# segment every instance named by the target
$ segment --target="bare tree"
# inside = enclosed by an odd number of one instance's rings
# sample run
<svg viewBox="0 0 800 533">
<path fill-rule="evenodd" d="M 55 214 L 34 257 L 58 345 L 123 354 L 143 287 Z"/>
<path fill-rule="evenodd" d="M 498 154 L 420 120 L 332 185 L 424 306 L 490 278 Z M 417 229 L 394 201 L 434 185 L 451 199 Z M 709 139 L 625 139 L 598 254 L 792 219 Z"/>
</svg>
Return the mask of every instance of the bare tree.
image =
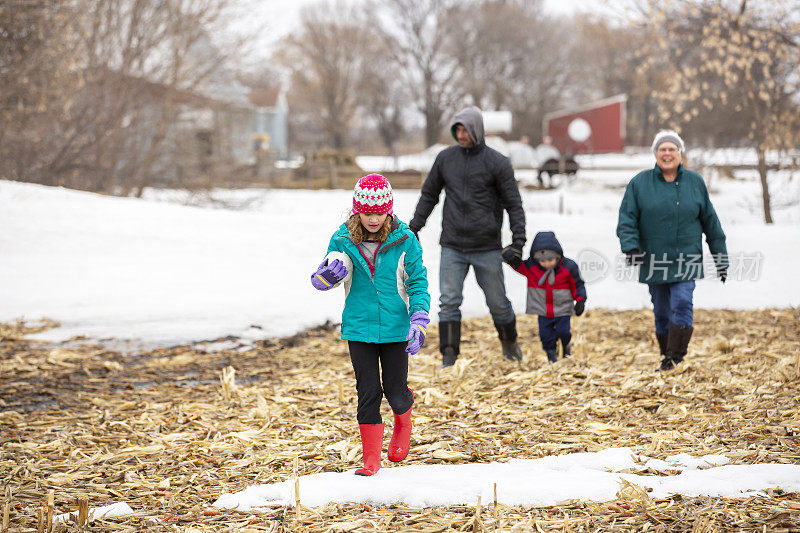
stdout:
<svg viewBox="0 0 800 533">
<path fill-rule="evenodd" d="M 459 21 L 457 45 L 452 51 L 460 67 L 457 73 L 456 85 L 464 91 L 472 102 L 485 109 L 506 109 L 513 112 L 513 135 L 527 135 L 535 140 L 541 138 L 541 125 L 544 114 L 564 105 L 579 94 L 573 87 L 586 87 L 585 83 L 576 84 L 577 75 L 573 39 L 564 39 L 564 35 L 573 34 L 570 18 L 554 19 L 543 12 L 541 0 L 484 0 L 475 3 L 461 4 L 450 9 L 449 18 Z"/>
<path fill-rule="evenodd" d="M 457 82 L 460 67 L 455 52 L 457 45 L 459 22 L 451 17 L 450 8 L 457 3 L 453 0 L 388 0 L 389 12 L 393 25 L 385 28 L 385 32 L 396 37 L 396 54 L 399 61 L 404 67 L 402 74 L 419 110 L 425 116 L 425 143 L 430 146 L 438 141 L 448 116 L 453 112 L 465 93 Z"/>
<path fill-rule="evenodd" d="M 73 3 L 32 2 L 19 0 L 10 2 L 0 9 L 0 177 L 17 180 L 31 180 L 54 185 L 56 180 L 42 171 L 41 157 L 52 150 L 53 136 L 48 133 L 54 126 L 53 120 L 60 115 L 72 115 L 74 96 L 82 87 L 82 80 L 73 67 L 79 61 L 80 45 L 78 35 L 73 32 L 75 19 L 81 15 Z"/>
<path fill-rule="evenodd" d="M 167 3 L 150 0 L 114 0 L 103 4 L 107 10 L 102 14 L 94 27 L 101 31 L 99 60 L 100 66 L 156 84 L 158 97 L 135 110 L 127 109 L 124 120 L 130 125 L 131 120 L 147 121 L 150 134 L 143 144 L 127 135 L 125 140 L 133 144 L 125 147 L 117 143 L 113 153 L 122 154 L 128 160 L 127 171 L 119 180 L 125 194 L 132 190 L 138 197 L 151 182 L 159 162 L 180 152 L 180 147 L 165 145 L 169 130 L 180 110 L 179 104 L 187 99 L 186 92 L 202 92 L 203 86 L 221 67 L 227 57 L 211 40 L 209 34 L 212 28 L 222 20 L 228 0 L 171 0 Z"/>
<path fill-rule="evenodd" d="M 541 42 L 537 35 L 543 28 L 539 27 L 541 2 L 518 2 L 498 0 L 485 0 L 475 4 L 459 5 L 451 9 L 451 17 L 461 21 L 458 37 L 458 46 L 454 48 L 454 54 L 462 68 L 459 73 L 459 82 L 474 103 L 481 107 L 494 107 L 500 109 L 506 107 L 510 96 L 513 91 L 512 85 L 531 81 L 522 78 L 529 73 L 528 64 L 540 61 L 548 51 L 535 49 L 534 45 Z"/>
<path fill-rule="evenodd" d="M 361 110 L 367 117 L 375 122 L 378 135 L 385 146 L 393 157 L 397 157 L 397 144 L 405 132 L 405 117 L 411 105 L 411 98 L 404 79 L 396 73 L 401 71 L 402 67 L 395 52 L 397 45 L 395 38 L 388 34 L 380 33 L 379 24 L 375 22 L 369 25 L 373 30 L 374 42 L 364 50 L 364 67 L 358 89 Z"/>
<path fill-rule="evenodd" d="M 223 60 L 223 54 L 209 44 L 209 32 L 219 23 L 230 0 L 109 0 L 103 2 L 72 0 L 68 2 L 15 2 L 14 9 L 0 9 L 0 24 L 13 30 L 0 32 L 0 37 L 16 43 L 2 59 L 4 91 L 1 135 L 8 135 L 0 145 L 2 173 L 12 178 L 100 191 L 140 194 L 154 176 L 163 173 L 160 164 L 175 158 L 177 147 L 165 143 L 168 129 L 175 123 L 181 100 L 198 91 Z"/>
<path fill-rule="evenodd" d="M 358 106 L 358 86 L 363 76 L 364 62 L 364 51 L 373 45 L 368 24 L 364 23 L 363 12 L 345 4 L 324 2 L 303 8 L 299 29 L 284 40 L 277 57 L 291 72 L 292 91 L 291 100 L 293 111 L 301 116 L 305 115 L 308 122 L 322 131 L 333 148 L 340 149 L 346 146 L 349 127 Z"/>
<path fill-rule="evenodd" d="M 518 134 L 527 134 L 533 139 L 539 138 L 544 115 L 560 107 L 578 102 L 575 86 L 579 87 L 585 83 L 576 74 L 573 45 L 573 39 L 565 39 L 564 36 L 573 34 L 572 19 L 560 19 L 544 16 L 537 11 L 530 13 L 530 5 L 526 9 L 531 28 L 526 45 L 526 61 L 520 65 L 513 84 L 508 106 L 514 113 L 516 125 L 514 130 Z"/>
<path fill-rule="evenodd" d="M 794 147 L 800 139 L 799 75 L 800 53 L 800 26 L 791 2 L 750 3 L 746 0 L 727 2 L 704 0 L 683 0 L 665 10 L 659 2 L 649 3 L 642 24 L 653 37 L 650 68 L 660 68 L 655 62 L 667 57 L 672 67 L 670 74 L 661 85 L 652 88 L 660 98 L 660 118 L 687 125 L 698 117 L 703 109 L 726 115 L 730 125 L 744 124 L 749 141 L 755 148 L 758 158 L 758 170 L 762 187 L 762 203 L 766 223 L 773 223 L 766 156 L 767 150 Z"/>
<path fill-rule="evenodd" d="M 627 95 L 626 130 L 628 144 L 648 145 L 651 139 L 658 119 L 656 101 L 652 89 L 654 85 L 662 83 L 668 71 L 637 68 L 644 62 L 643 51 L 647 49 L 645 42 L 650 38 L 647 32 L 628 26 L 611 25 L 605 20 L 586 15 L 578 17 L 575 23 L 575 34 L 577 38 L 573 50 L 574 79 L 581 82 L 575 84 L 583 101 L 611 96 L 623 93 Z"/>
</svg>

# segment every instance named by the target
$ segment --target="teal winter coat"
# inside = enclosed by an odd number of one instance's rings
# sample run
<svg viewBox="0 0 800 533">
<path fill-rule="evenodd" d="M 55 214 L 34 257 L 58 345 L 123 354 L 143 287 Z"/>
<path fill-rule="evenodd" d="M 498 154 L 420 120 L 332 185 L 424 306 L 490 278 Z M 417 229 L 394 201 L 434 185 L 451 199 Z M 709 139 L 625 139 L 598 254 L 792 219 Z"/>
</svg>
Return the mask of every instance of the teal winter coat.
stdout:
<svg viewBox="0 0 800 533">
<path fill-rule="evenodd" d="M 407 340 L 410 324 L 410 316 L 417 311 L 429 312 L 430 302 L 426 269 L 423 264 L 421 245 L 407 225 L 393 215 L 391 231 L 387 239 L 378 249 L 374 274 L 357 246 L 352 242 L 346 225 L 342 224 L 331 238 L 327 253 L 334 251 L 346 253 L 353 262 L 353 270 L 351 282 L 345 285 L 346 296 L 342 319 L 342 339 L 372 343 L 398 342 Z"/>
<path fill-rule="evenodd" d="M 703 279 L 703 265 L 702 233 L 705 233 L 708 246 L 713 256 L 718 271 L 727 269 L 728 263 L 725 234 L 712 204 L 703 178 L 697 173 L 679 166 L 676 179 L 672 182 L 665 181 L 661 168 L 657 165 L 652 169 L 639 172 L 628 184 L 619 211 L 617 231 L 623 253 L 635 249 L 645 253 L 644 264 L 640 267 L 639 281 L 643 283 L 656 284 Z"/>
</svg>

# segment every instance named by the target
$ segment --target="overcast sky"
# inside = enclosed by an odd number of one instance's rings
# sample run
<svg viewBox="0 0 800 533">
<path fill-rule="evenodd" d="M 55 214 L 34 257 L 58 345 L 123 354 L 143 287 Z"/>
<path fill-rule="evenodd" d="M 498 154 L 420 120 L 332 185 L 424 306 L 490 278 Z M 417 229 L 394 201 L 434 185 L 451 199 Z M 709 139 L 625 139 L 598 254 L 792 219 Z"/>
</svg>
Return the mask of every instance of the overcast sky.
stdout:
<svg viewBox="0 0 800 533">
<path fill-rule="evenodd" d="M 298 23 L 300 10 L 304 6 L 317 3 L 321 0 L 239 0 L 241 5 L 237 17 L 239 21 L 237 25 L 245 31 L 252 28 L 262 28 L 261 33 L 263 37 L 259 46 L 265 49 L 264 56 L 268 55 L 270 45 L 289 32 Z M 586 12 L 595 14 L 599 17 L 612 18 L 621 14 L 624 6 L 631 0 L 543 0 L 544 9 L 552 14 L 572 14 L 578 12 Z M 375 2 L 381 0 L 369 0 Z"/>
</svg>

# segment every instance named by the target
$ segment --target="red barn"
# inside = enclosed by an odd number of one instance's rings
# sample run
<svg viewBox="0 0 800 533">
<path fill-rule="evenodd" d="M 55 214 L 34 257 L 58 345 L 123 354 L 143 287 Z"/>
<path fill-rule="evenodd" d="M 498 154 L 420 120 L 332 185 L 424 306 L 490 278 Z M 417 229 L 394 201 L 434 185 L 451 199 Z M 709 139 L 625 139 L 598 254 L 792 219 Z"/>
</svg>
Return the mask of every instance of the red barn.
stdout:
<svg viewBox="0 0 800 533">
<path fill-rule="evenodd" d="M 626 94 L 621 94 L 574 108 L 562 110 L 546 114 L 543 121 L 544 134 L 551 137 L 554 145 L 561 153 L 588 153 L 621 152 L 625 146 L 626 127 Z"/>
</svg>

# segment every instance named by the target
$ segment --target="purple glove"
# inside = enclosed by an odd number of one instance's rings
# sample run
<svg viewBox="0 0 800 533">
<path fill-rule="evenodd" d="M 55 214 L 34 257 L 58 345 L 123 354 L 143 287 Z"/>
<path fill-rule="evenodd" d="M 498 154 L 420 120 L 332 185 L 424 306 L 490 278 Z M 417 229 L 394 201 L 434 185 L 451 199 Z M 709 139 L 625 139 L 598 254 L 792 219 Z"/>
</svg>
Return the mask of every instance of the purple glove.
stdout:
<svg viewBox="0 0 800 533">
<path fill-rule="evenodd" d="M 335 284 L 344 279 L 348 272 L 347 269 L 341 260 L 337 259 L 328 264 L 327 258 L 321 263 L 316 271 L 311 276 L 311 284 L 318 290 L 324 291 L 332 288 Z"/>
<path fill-rule="evenodd" d="M 426 328 L 430 321 L 428 313 L 424 310 L 415 312 L 411 316 L 409 333 L 407 334 L 408 345 L 405 351 L 413 355 L 417 354 L 424 343 L 426 335 Z"/>
</svg>

